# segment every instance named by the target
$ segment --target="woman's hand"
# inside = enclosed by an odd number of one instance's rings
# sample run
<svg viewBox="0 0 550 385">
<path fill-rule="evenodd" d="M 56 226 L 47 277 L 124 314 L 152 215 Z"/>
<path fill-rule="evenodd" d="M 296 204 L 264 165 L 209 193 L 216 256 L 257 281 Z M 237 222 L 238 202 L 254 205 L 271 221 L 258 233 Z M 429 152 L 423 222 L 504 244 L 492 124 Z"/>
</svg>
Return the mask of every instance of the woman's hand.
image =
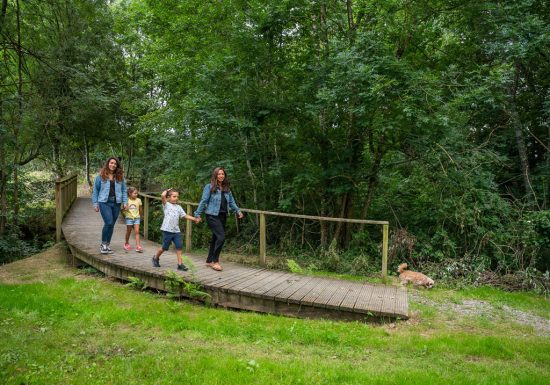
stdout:
<svg viewBox="0 0 550 385">
<path fill-rule="evenodd" d="M 98 206 L 93 209 L 97 212 L 99 212 L 99 206 Z"/>
<path fill-rule="evenodd" d="M 240 211 L 237 215 L 238 220 L 239 219 L 242 219 L 244 216 L 245 215 L 241 212 Z"/>
</svg>

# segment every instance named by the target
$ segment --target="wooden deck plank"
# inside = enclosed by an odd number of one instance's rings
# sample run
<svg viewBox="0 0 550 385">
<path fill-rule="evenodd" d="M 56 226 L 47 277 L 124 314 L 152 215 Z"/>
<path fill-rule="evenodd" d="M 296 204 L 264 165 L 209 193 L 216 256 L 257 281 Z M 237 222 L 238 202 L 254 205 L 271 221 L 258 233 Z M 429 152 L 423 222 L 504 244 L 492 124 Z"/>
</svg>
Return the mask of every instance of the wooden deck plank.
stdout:
<svg viewBox="0 0 550 385">
<path fill-rule="evenodd" d="M 259 277 L 260 279 L 264 277 L 264 274 L 265 270 L 263 269 L 257 271 L 251 275 L 246 275 L 239 278 L 235 280 L 229 281 L 225 283 L 220 284 L 218 287 L 223 290 L 226 291 L 228 290 L 228 287 L 233 287 L 233 286 L 245 283 L 245 284 L 251 280 L 257 279 Z"/>
<path fill-rule="evenodd" d="M 361 293 L 361 291 L 364 286 L 364 284 L 358 283 L 354 286 L 349 289 L 349 290 L 345 295 L 339 306 L 339 309 L 347 311 L 353 311 L 356 302 Z"/>
<path fill-rule="evenodd" d="M 385 289 L 384 295 L 384 299 L 381 305 L 380 312 L 381 314 L 385 315 L 389 315 L 394 314 L 396 298 L 397 294 L 397 288 L 394 286 L 386 286 Z"/>
<path fill-rule="evenodd" d="M 287 302 L 288 302 L 288 298 L 290 297 L 299 290 L 310 282 L 313 278 L 314 277 L 308 276 L 300 276 L 299 278 L 294 284 L 287 287 L 282 291 L 278 294 L 278 298 Z"/>
<path fill-rule="evenodd" d="M 264 286 L 257 287 L 253 290 L 247 292 L 251 295 L 261 298 L 265 298 L 270 299 L 271 297 L 264 294 L 273 288 L 279 285 L 287 279 L 292 277 L 292 273 L 286 273 L 282 272 L 274 279 L 268 282 Z"/>
<path fill-rule="evenodd" d="M 250 285 L 246 288 L 246 292 L 249 293 L 254 294 L 258 291 L 267 286 L 273 281 L 278 279 L 279 277 L 283 276 L 288 273 L 279 271 L 270 271 L 268 276 L 267 274 L 264 280 L 255 282 Z M 257 294 L 259 296 L 260 293 Z"/>
<path fill-rule="evenodd" d="M 229 292 L 238 293 L 242 291 L 246 291 L 250 288 L 255 284 L 259 283 L 261 284 L 266 282 L 269 276 L 273 275 L 273 271 L 266 271 L 268 270 L 262 272 L 262 274 L 258 274 L 248 279 L 238 282 L 224 286 L 224 290 L 226 290 Z"/>
<path fill-rule="evenodd" d="M 344 281 L 339 284 L 333 292 L 331 297 L 328 300 L 320 304 L 327 308 L 339 309 L 342 302 L 350 290 L 354 287 L 359 287 L 361 286 L 354 282 L 346 282 Z"/>
<path fill-rule="evenodd" d="M 400 287 L 398 287 L 397 291 L 405 291 L 404 296 L 403 293 L 398 293 L 402 295 L 397 295 L 396 298 L 396 305 L 394 310 L 395 314 L 400 316 L 401 317 L 406 318 L 408 315 L 408 299 L 406 293 L 406 289 L 404 289 Z"/>
<path fill-rule="evenodd" d="M 367 313 L 372 310 L 367 307 L 367 306 L 374 291 L 376 285 L 370 285 L 364 284 L 361 290 L 353 307 L 354 311 L 362 312 L 363 313 Z"/>
<path fill-rule="evenodd" d="M 301 304 L 304 297 L 314 290 L 317 286 L 322 284 L 323 280 L 317 277 L 311 277 L 313 278 L 289 296 L 287 298 L 287 302 L 290 303 Z"/>
<path fill-rule="evenodd" d="M 301 300 L 301 304 L 304 305 L 319 306 L 319 304 L 324 303 L 329 300 L 336 287 L 337 282 L 327 279 L 323 279 L 321 284 L 317 286 L 312 290 Z"/>
<path fill-rule="evenodd" d="M 200 280 L 201 284 L 211 286 L 219 287 L 229 282 L 232 282 L 243 277 L 251 276 L 258 271 L 260 271 L 263 269 L 240 269 L 236 270 L 208 278 L 210 279 Z"/>
<path fill-rule="evenodd" d="M 286 277 L 286 279 L 275 286 L 269 290 L 263 293 L 263 296 L 266 298 L 277 300 L 277 299 L 281 300 L 280 293 L 286 289 L 292 286 L 295 282 L 299 280 L 299 278 L 294 274 L 291 275 Z"/>
<path fill-rule="evenodd" d="M 364 310 L 366 310 L 375 314 L 379 314 L 382 304 L 384 298 L 385 288 L 377 285 L 373 287 L 373 289 L 372 294 L 368 303 L 365 304 Z"/>
</svg>

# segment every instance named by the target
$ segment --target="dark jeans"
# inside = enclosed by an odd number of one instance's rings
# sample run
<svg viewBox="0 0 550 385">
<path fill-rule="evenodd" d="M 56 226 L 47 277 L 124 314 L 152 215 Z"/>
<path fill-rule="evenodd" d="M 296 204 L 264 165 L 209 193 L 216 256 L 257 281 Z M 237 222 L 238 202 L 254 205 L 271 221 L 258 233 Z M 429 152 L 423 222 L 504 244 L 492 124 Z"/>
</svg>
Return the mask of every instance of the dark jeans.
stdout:
<svg viewBox="0 0 550 385">
<path fill-rule="evenodd" d="M 112 236 L 115 224 L 120 212 L 120 206 L 113 197 L 106 202 L 99 202 L 99 206 L 100 212 L 104 222 L 104 225 L 102 231 L 102 243 L 105 244 L 110 243 Z"/>
<path fill-rule="evenodd" d="M 227 214 L 219 214 L 218 216 L 206 215 L 206 220 L 208 225 L 212 232 L 212 238 L 210 244 L 207 261 L 206 263 L 219 262 L 219 257 L 220 253 L 225 241 L 225 225 L 227 217 Z"/>
</svg>

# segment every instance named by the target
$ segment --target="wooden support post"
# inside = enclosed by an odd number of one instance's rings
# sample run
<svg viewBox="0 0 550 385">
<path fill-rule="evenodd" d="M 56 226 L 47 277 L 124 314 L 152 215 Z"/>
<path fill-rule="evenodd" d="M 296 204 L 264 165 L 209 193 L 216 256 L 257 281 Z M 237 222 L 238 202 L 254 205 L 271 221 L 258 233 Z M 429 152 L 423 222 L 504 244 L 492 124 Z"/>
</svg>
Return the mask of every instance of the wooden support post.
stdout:
<svg viewBox="0 0 550 385">
<path fill-rule="evenodd" d="M 389 224 L 384 224 L 383 227 L 383 239 L 382 260 L 382 274 L 383 278 L 387 278 L 387 273 L 388 251 L 388 242 Z"/>
<path fill-rule="evenodd" d="M 187 219 L 186 223 L 186 227 L 185 242 L 186 242 L 185 249 L 186 253 L 189 253 L 191 251 L 192 231 L 192 221 Z M 193 215 L 191 213 L 191 205 L 187 203 L 187 209 L 186 213 L 189 215 Z"/>
<path fill-rule="evenodd" d="M 262 266 L 266 266 L 266 224 L 265 215 L 264 213 L 260 213 L 260 237 L 259 241 L 260 245 L 260 250 L 259 254 L 260 260 L 260 265 Z"/>
<path fill-rule="evenodd" d="M 146 241 L 148 238 L 148 232 L 149 212 L 149 198 L 144 196 L 143 220 L 143 237 Z"/>
<path fill-rule="evenodd" d="M 61 225 L 62 227 L 63 212 L 62 191 L 61 184 L 56 182 L 55 189 L 56 214 L 56 242 L 60 242 L 61 240 L 62 232 Z"/>
</svg>

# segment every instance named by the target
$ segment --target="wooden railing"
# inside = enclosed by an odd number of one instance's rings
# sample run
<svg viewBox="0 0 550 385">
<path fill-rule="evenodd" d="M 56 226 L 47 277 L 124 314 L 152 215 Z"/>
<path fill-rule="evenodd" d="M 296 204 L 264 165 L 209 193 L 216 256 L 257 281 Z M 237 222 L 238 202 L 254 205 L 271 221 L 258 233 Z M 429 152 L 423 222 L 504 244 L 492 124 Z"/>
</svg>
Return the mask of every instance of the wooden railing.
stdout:
<svg viewBox="0 0 550 385">
<path fill-rule="evenodd" d="M 266 266 L 266 240 L 267 236 L 266 227 L 266 215 L 315 220 L 318 221 L 327 221 L 348 223 L 381 225 L 383 242 L 382 251 L 382 276 L 387 277 L 387 272 L 389 225 L 388 221 L 365 220 L 314 216 L 293 214 L 258 210 L 241 208 L 240 211 L 259 215 L 259 225 L 260 229 L 259 240 L 259 261 L 262 266 Z M 150 199 L 161 200 L 159 196 L 154 196 L 142 193 L 138 194 L 144 198 L 144 206 L 143 237 L 148 240 L 148 224 L 149 220 L 148 216 L 150 203 Z M 192 221 L 187 220 L 185 230 L 186 252 L 191 252 Z M 179 203 L 186 205 L 186 213 L 193 215 L 192 207 L 197 207 L 199 203 L 183 201 Z"/>
<path fill-rule="evenodd" d="M 62 231 L 61 229 L 62 221 L 65 215 L 70 208 L 72 204 L 76 199 L 77 195 L 77 174 L 75 173 L 56 180 L 55 185 L 56 218 L 56 242 L 60 242 L 62 237 Z"/>
</svg>

